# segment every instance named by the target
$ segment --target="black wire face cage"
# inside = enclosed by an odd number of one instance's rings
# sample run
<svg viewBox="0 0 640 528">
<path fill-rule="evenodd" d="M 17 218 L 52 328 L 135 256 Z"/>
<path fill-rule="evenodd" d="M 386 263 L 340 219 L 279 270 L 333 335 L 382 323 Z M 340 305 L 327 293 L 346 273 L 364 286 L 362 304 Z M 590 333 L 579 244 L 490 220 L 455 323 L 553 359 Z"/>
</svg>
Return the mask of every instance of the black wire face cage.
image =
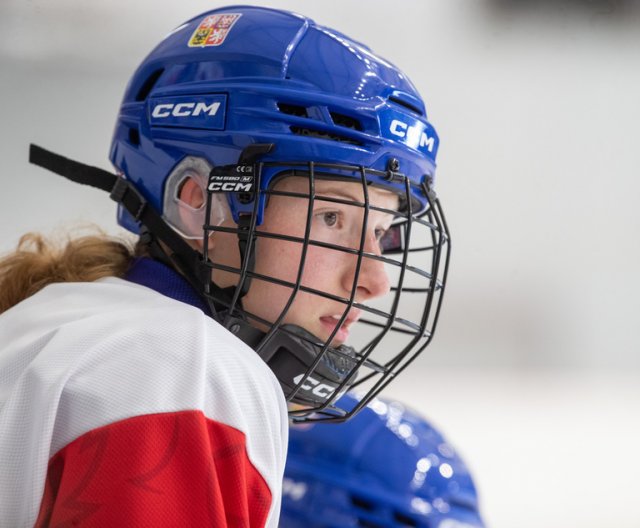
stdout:
<svg viewBox="0 0 640 528">
<path fill-rule="evenodd" d="M 213 168 L 209 179 L 206 218 L 211 218 L 212 197 L 223 190 L 222 181 L 229 181 L 242 172 L 253 172 L 254 178 L 251 191 L 237 195 L 241 202 L 253 208 L 250 214 L 241 215 L 237 227 L 204 224 L 204 251 L 209 278 L 203 277 L 206 297 L 216 318 L 255 350 L 267 362 L 278 378 L 289 403 L 289 414 L 293 421 L 345 421 L 361 409 L 410 364 L 431 342 L 437 323 L 446 281 L 450 250 L 450 238 L 439 200 L 427 182 L 418 185 L 400 172 L 371 170 L 361 166 L 307 162 L 265 162 L 252 165 L 235 165 Z M 313 287 L 305 272 L 311 250 L 333 252 L 335 258 L 349 261 L 354 270 L 350 291 L 321 291 Z M 351 245 L 337 244 L 313 236 L 314 211 L 329 204 L 357 212 L 359 234 Z M 314 299 L 322 306 L 339 306 L 340 317 L 330 335 L 321 338 L 290 322 L 297 296 Z M 289 277 L 265 275 L 256 263 L 256 247 L 274 240 L 295 244 L 298 257 L 298 270 Z M 266 204 L 264 215 L 270 215 L 269 202 L 280 196 L 290 200 L 304 200 L 304 218 L 291 218 L 289 233 L 273 233 L 256 224 L 262 195 Z M 259 281 L 287 290 L 286 301 L 267 317 L 250 310 L 242 298 Z M 361 301 L 360 282 L 369 258 L 383 264 L 391 287 L 387 295 Z M 210 236 L 216 232 L 235 233 L 238 241 L 239 265 L 221 264 L 216 256 L 217 244 L 209 255 Z M 263 175 L 279 171 L 277 182 L 288 176 L 305 176 L 305 192 L 283 190 L 272 181 L 267 191 L 260 188 Z M 367 232 L 372 229 L 371 218 L 393 215 L 392 224 L 380 241 L 380 250 L 373 253 L 367 245 Z M 399 195 L 400 209 L 385 209 L 372 200 L 372 187 L 384 188 L 379 182 L 394 182 L 393 192 Z M 349 182 L 359 200 L 350 200 L 334 193 L 323 195 L 320 182 L 327 179 Z M 354 407 L 342 408 L 337 400 L 347 389 L 355 390 L 361 401 Z M 219 272 L 237 275 L 237 286 L 223 289 L 215 285 Z M 335 337 L 345 321 L 351 322 L 348 343 L 336 343 Z M 419 202 L 413 195 L 418 190 L 427 200 L 427 209 L 418 212 Z M 350 311 L 361 314 L 355 323 L 348 319 Z M 327 275 L 336 272 L 326 268 Z"/>
</svg>

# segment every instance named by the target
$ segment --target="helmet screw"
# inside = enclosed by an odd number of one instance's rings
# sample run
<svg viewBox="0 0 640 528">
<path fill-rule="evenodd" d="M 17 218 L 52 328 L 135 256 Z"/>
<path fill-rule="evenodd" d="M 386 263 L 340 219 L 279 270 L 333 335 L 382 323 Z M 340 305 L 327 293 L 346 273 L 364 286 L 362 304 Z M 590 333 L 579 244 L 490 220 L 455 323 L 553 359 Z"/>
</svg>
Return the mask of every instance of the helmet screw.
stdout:
<svg viewBox="0 0 640 528">
<path fill-rule="evenodd" d="M 434 176 L 431 174 L 425 174 L 423 178 L 424 183 L 429 187 L 433 187 L 434 181 Z"/>
<path fill-rule="evenodd" d="M 253 202 L 253 195 L 254 194 L 242 192 L 244 193 L 238 193 L 238 199 L 240 203 L 244 204 L 248 204 L 252 202 Z"/>
<path fill-rule="evenodd" d="M 240 325 L 236 323 L 237 324 L 233 324 L 229 329 L 233 334 L 237 334 L 240 330 Z"/>
<path fill-rule="evenodd" d="M 395 158 L 390 158 L 388 161 L 387 166 L 387 170 L 394 172 L 398 172 L 400 167 L 399 160 Z"/>
</svg>

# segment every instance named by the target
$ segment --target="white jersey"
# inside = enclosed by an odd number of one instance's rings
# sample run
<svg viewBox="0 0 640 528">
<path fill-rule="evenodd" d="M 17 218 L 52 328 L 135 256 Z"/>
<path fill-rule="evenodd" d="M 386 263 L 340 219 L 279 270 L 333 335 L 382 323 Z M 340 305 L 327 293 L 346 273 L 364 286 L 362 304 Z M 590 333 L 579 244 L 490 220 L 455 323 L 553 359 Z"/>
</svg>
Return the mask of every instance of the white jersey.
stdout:
<svg viewBox="0 0 640 528">
<path fill-rule="evenodd" d="M 167 297 L 148 288 L 116 278 L 109 278 L 90 283 L 53 283 L 0 316 L 0 527 L 10 528 L 67 524 L 77 526 L 277 526 L 288 431 L 286 405 L 277 379 L 256 353 L 199 309 Z"/>
</svg>

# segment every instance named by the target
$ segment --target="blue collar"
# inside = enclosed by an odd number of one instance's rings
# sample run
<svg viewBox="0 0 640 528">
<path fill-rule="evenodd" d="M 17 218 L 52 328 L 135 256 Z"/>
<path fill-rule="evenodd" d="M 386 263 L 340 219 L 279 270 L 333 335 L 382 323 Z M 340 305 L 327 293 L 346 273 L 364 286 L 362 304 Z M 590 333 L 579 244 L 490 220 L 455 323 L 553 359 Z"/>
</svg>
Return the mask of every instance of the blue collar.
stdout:
<svg viewBox="0 0 640 528">
<path fill-rule="evenodd" d="M 139 257 L 134 260 L 130 268 L 123 278 L 128 281 L 150 288 L 168 297 L 196 307 L 203 311 L 205 314 L 210 315 L 210 311 L 205 301 L 187 281 L 178 273 L 161 262 L 145 257 Z"/>
</svg>

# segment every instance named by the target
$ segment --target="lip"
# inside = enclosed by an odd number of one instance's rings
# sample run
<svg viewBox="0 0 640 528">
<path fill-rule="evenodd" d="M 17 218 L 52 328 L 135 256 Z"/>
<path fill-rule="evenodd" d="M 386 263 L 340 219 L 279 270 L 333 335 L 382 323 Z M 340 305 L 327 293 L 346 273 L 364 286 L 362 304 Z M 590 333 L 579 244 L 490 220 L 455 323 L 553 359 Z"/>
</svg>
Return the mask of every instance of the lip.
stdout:
<svg viewBox="0 0 640 528">
<path fill-rule="evenodd" d="M 349 327 L 361 317 L 361 310 L 355 309 L 351 309 L 347 315 L 343 323 L 336 333 L 332 341 L 340 344 L 345 342 L 349 335 Z M 327 332 L 327 336 L 333 332 L 339 320 L 334 317 L 334 315 L 342 317 L 342 314 L 332 314 L 319 317 L 321 323 Z"/>
</svg>

